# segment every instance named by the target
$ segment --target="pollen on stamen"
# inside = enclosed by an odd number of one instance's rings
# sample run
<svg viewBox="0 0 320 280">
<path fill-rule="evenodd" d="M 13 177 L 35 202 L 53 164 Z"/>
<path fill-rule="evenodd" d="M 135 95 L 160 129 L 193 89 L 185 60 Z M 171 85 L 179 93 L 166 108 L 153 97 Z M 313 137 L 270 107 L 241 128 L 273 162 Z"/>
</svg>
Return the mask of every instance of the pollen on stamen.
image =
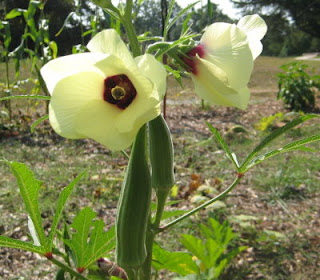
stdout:
<svg viewBox="0 0 320 280">
<path fill-rule="evenodd" d="M 126 92 L 124 88 L 122 87 L 117 86 L 113 88 L 112 88 L 111 92 L 112 96 L 115 100 L 120 100 L 124 98 L 126 94 Z"/>
</svg>

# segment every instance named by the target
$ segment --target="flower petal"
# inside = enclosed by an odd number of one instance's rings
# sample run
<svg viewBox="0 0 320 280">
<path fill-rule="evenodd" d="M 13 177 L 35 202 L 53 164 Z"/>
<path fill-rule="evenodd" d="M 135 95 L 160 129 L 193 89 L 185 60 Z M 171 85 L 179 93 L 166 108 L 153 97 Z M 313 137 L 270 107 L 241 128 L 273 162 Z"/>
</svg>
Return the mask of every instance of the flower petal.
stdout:
<svg viewBox="0 0 320 280">
<path fill-rule="evenodd" d="M 156 92 L 159 94 L 159 98 L 162 99 L 164 96 L 166 92 L 166 81 L 167 73 L 162 63 L 161 63 L 153 56 L 149 54 L 146 54 L 135 58 L 136 63 L 137 63 L 139 68 L 143 74 L 151 80 L 154 84 L 157 90 Z"/>
<path fill-rule="evenodd" d="M 244 17 L 240 19 L 237 25 L 243 32 L 245 32 L 248 38 L 251 51 L 252 51 L 253 59 L 256 59 L 261 53 L 263 48 L 261 42 L 259 41 L 263 38 L 267 31 L 267 26 L 265 22 L 260 16 L 255 14 L 256 15 L 249 15 Z"/>
<path fill-rule="evenodd" d="M 227 76 L 225 72 L 221 69 L 215 65 L 203 59 L 198 58 L 200 61 L 198 65 L 198 75 L 191 75 L 195 86 L 195 90 L 198 95 L 202 98 L 213 104 L 225 106 L 236 107 L 241 109 L 245 109 L 247 105 L 249 98 L 249 92 L 243 89 L 239 90 L 233 88 L 229 86 Z"/>
<path fill-rule="evenodd" d="M 237 27 L 244 31 L 249 38 L 253 38 L 256 40 L 261 40 L 265 35 L 267 31 L 267 26 L 265 22 L 259 15 L 255 14 L 253 15 L 249 15 L 242 17 L 239 21 L 237 25 Z"/>
<path fill-rule="evenodd" d="M 130 64 L 134 63 L 133 57 L 117 32 L 113 29 L 106 29 L 96 34 L 89 42 L 87 46 L 88 49 L 92 52 L 102 53 L 109 54 L 113 55 Z"/>
<path fill-rule="evenodd" d="M 83 138 L 87 136 L 76 130 L 75 123 L 82 108 L 86 106 L 89 101 L 96 100 L 102 103 L 104 103 L 103 97 L 104 77 L 102 73 L 94 72 L 80 72 L 64 78 L 60 80 L 54 88 L 49 107 L 49 117 L 50 123 L 54 130 L 61 136 L 74 139 L 79 138 Z"/>
<path fill-rule="evenodd" d="M 163 95 L 158 93 L 157 84 L 153 84 L 151 80 L 143 74 L 141 70 L 135 65 L 126 65 L 117 57 L 112 55 L 105 59 L 96 63 L 96 67 L 104 71 L 106 77 L 116 75 L 123 74 L 127 76 L 134 86 L 137 92 L 136 96 L 130 105 L 120 113 L 119 113 L 114 121 L 115 127 L 122 133 L 126 133 L 134 130 L 136 126 L 141 126 L 146 122 L 151 120 L 161 113 L 157 111 L 152 110 L 161 102 Z M 161 72 L 159 76 L 163 75 L 165 73 Z M 141 61 L 142 65 L 147 62 Z M 156 74 L 154 73 L 149 75 L 152 76 Z M 147 113 L 151 110 L 152 114 Z M 159 84 L 161 88 L 161 83 L 159 83 Z"/>
<path fill-rule="evenodd" d="M 91 68 L 94 63 L 106 57 L 107 55 L 99 53 L 83 53 L 79 54 L 74 54 L 65 56 L 52 60 L 43 66 L 40 71 L 43 78 L 46 84 L 48 90 L 51 95 L 57 82 L 64 77 L 65 77 L 77 72 L 95 70 Z"/>
<path fill-rule="evenodd" d="M 93 100 L 85 105 L 81 110 L 78 115 L 76 122 L 77 131 L 81 134 L 86 136 L 100 143 L 108 148 L 112 150 L 121 150 L 127 148 L 134 140 L 139 128 L 141 128 L 137 126 L 133 128 L 130 132 L 124 133 L 119 132 L 114 125 L 117 114 L 121 113 L 121 109 L 115 107 L 105 102 L 102 102 L 98 100 Z"/>
<path fill-rule="evenodd" d="M 234 24 L 220 23 L 214 23 L 207 28 L 201 39 L 201 44 L 203 44 L 205 48 L 205 54 L 203 58 L 208 60 L 226 73 L 229 85 L 233 88 L 242 88 L 246 86 L 249 81 L 253 68 L 253 60 L 250 48 L 245 33 L 238 28 Z"/>
</svg>

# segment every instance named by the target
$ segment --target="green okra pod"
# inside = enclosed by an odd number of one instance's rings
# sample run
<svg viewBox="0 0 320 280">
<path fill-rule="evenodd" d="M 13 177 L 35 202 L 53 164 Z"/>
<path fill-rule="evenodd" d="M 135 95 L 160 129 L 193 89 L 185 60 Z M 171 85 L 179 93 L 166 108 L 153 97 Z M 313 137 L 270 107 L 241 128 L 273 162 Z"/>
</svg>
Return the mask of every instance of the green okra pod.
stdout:
<svg viewBox="0 0 320 280">
<path fill-rule="evenodd" d="M 116 224 L 116 250 L 117 262 L 120 267 L 127 268 L 137 268 L 143 264 L 147 256 L 146 245 L 145 245 L 147 229 L 150 215 L 150 208 L 152 188 L 151 187 L 151 177 L 146 154 L 146 124 L 140 130 L 133 146 L 128 165 L 126 176 L 123 184 L 119 202 Z"/>
<path fill-rule="evenodd" d="M 150 159 L 152 170 L 152 187 L 157 191 L 169 191 L 174 184 L 174 157 L 173 146 L 170 132 L 166 122 L 162 116 L 162 114 L 149 123 L 149 130 L 150 152 Z"/>
</svg>

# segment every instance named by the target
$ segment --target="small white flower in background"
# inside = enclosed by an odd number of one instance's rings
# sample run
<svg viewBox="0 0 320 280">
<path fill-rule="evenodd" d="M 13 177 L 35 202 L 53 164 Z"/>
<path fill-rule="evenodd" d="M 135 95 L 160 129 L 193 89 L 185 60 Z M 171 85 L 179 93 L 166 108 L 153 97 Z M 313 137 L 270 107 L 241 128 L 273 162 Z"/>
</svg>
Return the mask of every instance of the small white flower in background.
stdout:
<svg viewBox="0 0 320 280">
<path fill-rule="evenodd" d="M 225 23 L 215 23 L 207 27 L 200 41 L 199 45 L 189 51 L 183 59 L 188 66 L 195 86 L 195 90 L 198 95 L 212 104 L 239 108 L 245 109 L 249 101 L 250 93 L 247 86 L 253 69 L 253 61 L 262 51 L 262 45 L 260 41 L 264 36 L 267 30 L 267 27 L 263 19 L 257 15 L 250 15 L 242 18 L 237 25 Z"/>
<path fill-rule="evenodd" d="M 54 130 L 61 136 L 72 139 L 91 138 L 112 150 L 120 150 L 129 146 L 134 140 L 138 131 L 142 125 L 158 116 L 160 112 L 160 103 L 165 93 L 166 87 L 166 71 L 162 64 L 149 54 L 133 58 L 129 51 L 115 30 L 109 29 L 99 33 L 91 40 L 87 46 L 90 52 L 65 56 L 51 61 L 41 69 L 42 76 L 52 97 L 49 106 L 49 121 Z"/>
</svg>

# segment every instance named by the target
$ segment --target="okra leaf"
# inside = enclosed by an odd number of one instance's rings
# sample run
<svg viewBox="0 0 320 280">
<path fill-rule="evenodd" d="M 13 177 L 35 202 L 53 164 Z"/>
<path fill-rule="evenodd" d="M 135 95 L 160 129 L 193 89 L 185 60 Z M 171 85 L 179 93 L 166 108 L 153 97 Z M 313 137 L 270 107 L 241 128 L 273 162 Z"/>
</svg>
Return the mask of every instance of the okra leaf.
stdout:
<svg viewBox="0 0 320 280">
<path fill-rule="evenodd" d="M 200 260 L 204 262 L 205 264 L 207 257 L 207 255 L 206 248 L 201 239 L 195 237 L 191 235 L 185 234 L 183 234 L 181 239 L 180 240 L 180 241 L 189 252 L 190 252 Z"/>
<path fill-rule="evenodd" d="M 298 125 L 304 122 L 313 118 L 317 118 L 320 117 L 320 115 L 314 114 L 307 114 L 303 116 L 301 116 L 288 123 L 284 126 L 275 130 L 269 135 L 260 142 L 248 156 L 242 164 L 239 171 L 243 172 L 248 169 L 249 164 L 263 148 L 264 148 L 272 141 L 289 130 Z"/>
<path fill-rule="evenodd" d="M 228 145 L 227 144 L 218 130 L 215 128 L 209 123 L 207 123 L 207 125 L 209 129 L 215 138 L 217 142 L 221 145 L 222 148 L 225 152 L 227 156 L 232 162 L 238 171 L 239 169 L 239 165 L 235 154 L 231 152 Z"/>
<path fill-rule="evenodd" d="M 87 207 L 77 213 L 79 214 L 75 217 L 71 226 L 75 231 L 71 236 L 71 239 L 65 239 L 64 241 L 69 248 L 73 251 L 77 268 L 88 268 L 91 264 L 111 250 L 115 247 L 115 231 L 113 227 L 107 232 L 104 231 L 104 222 L 97 220 L 95 220 L 96 214 L 91 208 Z"/>
<path fill-rule="evenodd" d="M 44 247 L 40 246 L 36 246 L 28 242 L 26 242 L 18 240 L 8 237 L 0 235 L 0 247 L 14 248 L 23 250 L 40 254 L 42 254 L 42 255 L 46 253 Z"/>
<path fill-rule="evenodd" d="M 66 203 L 71 193 L 76 185 L 87 173 L 87 171 L 84 171 L 78 175 L 68 186 L 63 189 L 59 196 L 58 200 L 55 214 L 53 220 L 50 233 L 48 239 L 48 245 L 50 252 L 53 244 L 53 240 L 56 233 L 57 227 L 64 209 Z"/>
<path fill-rule="evenodd" d="M 300 150 L 307 151 L 313 151 L 304 146 L 304 145 L 309 144 L 313 142 L 320 141 L 320 134 L 317 134 L 312 136 L 301 139 L 290 143 L 286 145 L 281 148 L 273 150 L 269 152 L 256 157 L 251 160 L 248 164 L 245 171 L 246 171 L 254 166 L 267 159 L 276 155 L 292 151 Z"/>
<path fill-rule="evenodd" d="M 43 182 L 36 179 L 33 173 L 25 164 L 17 162 L 9 162 L 11 161 L 4 161 L 11 169 L 11 171 L 16 178 L 19 187 L 20 193 L 22 197 L 27 211 L 32 221 L 35 233 L 36 233 L 41 246 L 45 246 L 47 241 L 45 235 L 44 230 L 42 224 L 42 220 L 39 208 L 38 197 L 40 188 Z"/>
<path fill-rule="evenodd" d="M 152 266 L 157 270 L 165 269 L 179 274 L 183 276 L 190 274 L 196 274 L 199 270 L 197 265 L 192 259 L 192 255 L 188 253 L 184 252 L 171 252 L 166 250 L 162 248 L 156 243 L 153 244 L 152 258 L 153 262 L 152 261 Z"/>
</svg>

